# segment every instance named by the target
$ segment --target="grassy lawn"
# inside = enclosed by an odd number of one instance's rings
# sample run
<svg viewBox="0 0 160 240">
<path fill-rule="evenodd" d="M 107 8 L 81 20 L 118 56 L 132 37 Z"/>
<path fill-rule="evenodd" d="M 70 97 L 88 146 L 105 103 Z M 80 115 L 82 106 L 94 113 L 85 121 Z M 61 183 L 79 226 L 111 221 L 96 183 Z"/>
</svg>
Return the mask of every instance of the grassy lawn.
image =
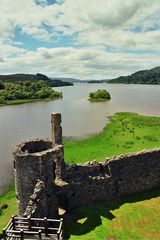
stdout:
<svg viewBox="0 0 160 240">
<path fill-rule="evenodd" d="M 65 158 L 66 163 L 82 163 L 87 161 L 92 160 L 104 161 L 106 157 L 118 155 L 130 152 L 135 152 L 144 149 L 148 149 L 158 147 L 160 147 L 160 118 L 156 117 L 142 116 L 135 113 L 118 113 L 110 117 L 110 124 L 108 124 L 100 134 L 90 137 L 86 139 L 77 141 L 73 140 L 68 140 L 64 142 Z"/>
<path fill-rule="evenodd" d="M 142 193 L 112 201 L 107 203 L 102 203 L 72 211 L 69 216 L 66 216 L 66 226 L 65 224 L 66 239 L 73 240 L 160 240 L 160 221 L 159 217 L 160 209 L 160 189 L 158 190 L 153 190 L 147 193 Z"/>
<path fill-rule="evenodd" d="M 51 101 L 59 99 L 60 98 L 45 98 L 43 99 L 25 99 L 11 100 L 5 102 L 5 104 L 0 104 L 0 106 L 9 105 L 16 105 L 26 103 L 36 102 L 41 101 Z"/>
<path fill-rule="evenodd" d="M 15 105 L 20 104 L 33 102 L 42 101 L 41 99 L 21 99 L 17 100 L 14 100 L 6 101 L 6 104 L 4 105 Z"/>
<path fill-rule="evenodd" d="M 116 201 L 98 204 L 77 210 L 75 210 L 71 213 L 72 217 L 68 216 L 69 220 L 67 226 L 67 234 L 69 239 L 74 240 L 78 239 L 89 240 L 130 240 L 128 239 L 138 240 L 142 239 L 147 240 L 156 240 L 160 239 L 160 232 L 159 228 L 160 224 L 160 189 L 158 190 L 154 190 L 144 194 L 144 193 L 129 197 L 126 197 Z M 118 113 L 115 115 L 110 117 L 110 124 L 107 125 L 101 133 L 83 140 L 73 141 L 75 140 L 68 140 L 64 142 L 65 152 L 65 161 L 68 163 L 82 163 L 91 160 L 95 160 L 104 161 L 106 157 L 117 155 L 130 152 L 134 152 L 145 149 L 160 147 L 160 118 L 156 117 L 141 116 L 134 113 Z M 16 204 L 14 188 L 12 187 L 9 191 L 1 195 L 0 196 L 0 206 L 2 206 L 5 202 L 9 207 L 0 211 L 0 232 L 8 221 L 11 215 L 15 214 L 17 208 Z"/>
<path fill-rule="evenodd" d="M 10 187 L 7 192 L 4 192 L 4 193 L 0 195 L 0 233 L 4 227 L 5 227 L 9 220 L 12 215 L 16 214 L 17 210 L 16 199 L 15 194 L 15 190 L 13 186 L 10 186 Z M 6 204 L 8 205 L 8 208 L 5 209 L 1 209 L 2 205 L 3 205 Z"/>
</svg>

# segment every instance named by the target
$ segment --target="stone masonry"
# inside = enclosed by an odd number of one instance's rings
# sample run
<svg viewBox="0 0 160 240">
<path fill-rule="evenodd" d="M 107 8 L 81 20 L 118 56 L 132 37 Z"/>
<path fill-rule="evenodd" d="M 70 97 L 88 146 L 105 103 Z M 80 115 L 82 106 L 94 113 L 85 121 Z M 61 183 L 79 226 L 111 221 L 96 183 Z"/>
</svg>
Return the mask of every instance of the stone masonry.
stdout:
<svg viewBox="0 0 160 240">
<path fill-rule="evenodd" d="M 19 215 L 22 216 L 47 217 L 56 217 L 58 214 L 58 207 L 68 210 L 102 201 L 106 201 L 118 198 L 121 196 L 127 195 L 152 189 L 160 186 L 160 149 L 156 149 L 138 152 L 138 153 L 124 155 L 108 159 L 105 162 L 101 163 L 95 161 L 84 164 L 79 164 L 69 165 L 65 163 L 63 151 L 62 138 L 61 115 L 56 113 L 51 114 L 52 130 L 52 139 L 39 139 L 28 141 L 17 146 L 13 153 L 14 157 L 14 167 L 16 187 L 18 205 L 19 207 Z"/>
</svg>

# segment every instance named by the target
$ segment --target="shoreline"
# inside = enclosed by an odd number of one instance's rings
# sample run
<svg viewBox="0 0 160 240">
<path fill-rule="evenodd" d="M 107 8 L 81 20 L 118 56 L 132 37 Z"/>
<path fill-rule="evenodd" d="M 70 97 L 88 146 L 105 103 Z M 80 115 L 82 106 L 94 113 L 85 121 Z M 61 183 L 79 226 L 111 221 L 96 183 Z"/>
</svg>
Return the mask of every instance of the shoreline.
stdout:
<svg viewBox="0 0 160 240">
<path fill-rule="evenodd" d="M 62 97 L 58 97 L 56 98 L 52 98 L 38 99 L 26 99 L 14 100 L 8 101 L 4 104 L 0 104 L 0 107 L 8 106 L 15 105 L 23 104 L 35 102 L 45 101 L 43 102 L 53 101 L 58 99 L 62 99 Z"/>
<path fill-rule="evenodd" d="M 104 161 L 105 158 L 123 154 L 127 153 L 140 151 L 144 149 L 148 149 L 155 148 L 160 146 L 160 135 L 157 133 L 160 129 L 160 117 L 152 116 L 148 116 L 140 115 L 136 113 L 124 112 L 120 112 L 109 116 L 109 123 L 106 124 L 101 132 L 83 139 L 73 140 L 64 141 L 65 157 L 67 163 L 82 163 L 93 160 Z M 69 150 L 72 149 L 72 151 Z"/>
</svg>

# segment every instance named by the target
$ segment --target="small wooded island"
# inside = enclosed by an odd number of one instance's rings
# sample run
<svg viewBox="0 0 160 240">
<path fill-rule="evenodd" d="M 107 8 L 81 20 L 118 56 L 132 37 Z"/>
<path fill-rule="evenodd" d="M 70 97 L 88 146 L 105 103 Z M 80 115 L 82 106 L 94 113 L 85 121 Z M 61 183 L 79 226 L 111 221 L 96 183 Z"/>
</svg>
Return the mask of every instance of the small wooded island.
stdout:
<svg viewBox="0 0 160 240">
<path fill-rule="evenodd" d="M 62 93 L 54 90 L 53 88 L 52 90 L 52 84 L 57 84 L 57 82 L 55 82 L 49 79 L 44 75 L 40 74 L 35 75 L 19 74 L 15 75 L 11 75 L 5 76 L 0 76 L 0 105 L 8 105 L 17 104 L 36 101 L 43 100 L 48 100 L 53 99 L 62 98 Z M 58 87 L 61 83 L 58 82 Z"/>
<path fill-rule="evenodd" d="M 94 92 L 90 92 L 89 95 L 89 99 L 87 99 L 91 102 L 101 102 L 110 100 L 111 98 L 110 94 L 107 90 L 103 89 L 98 89 L 98 90 Z"/>
</svg>

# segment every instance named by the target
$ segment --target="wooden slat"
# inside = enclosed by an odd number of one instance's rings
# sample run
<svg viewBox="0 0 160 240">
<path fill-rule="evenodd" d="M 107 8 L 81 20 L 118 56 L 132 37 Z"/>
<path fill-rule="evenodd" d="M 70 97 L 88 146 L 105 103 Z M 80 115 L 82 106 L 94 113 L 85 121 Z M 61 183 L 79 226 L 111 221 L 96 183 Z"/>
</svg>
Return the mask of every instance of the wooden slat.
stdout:
<svg viewBox="0 0 160 240">
<path fill-rule="evenodd" d="M 47 217 L 47 221 L 52 222 L 60 222 L 60 219 L 48 219 Z M 31 218 L 31 220 L 36 221 L 43 221 L 43 219 L 41 218 Z"/>
<path fill-rule="evenodd" d="M 32 229 L 43 230 L 45 230 L 45 227 L 33 226 L 32 225 Z M 55 231 L 58 231 L 60 229 L 58 228 L 47 227 L 49 228 L 47 229 L 53 231 L 51 230 Z"/>
<path fill-rule="evenodd" d="M 24 224 L 28 224 L 28 222 L 20 221 L 21 220 L 17 221 L 16 219 L 15 224 L 20 224 L 18 223 Z"/>
<path fill-rule="evenodd" d="M 21 237 L 16 235 L 12 234 L 14 235 L 7 235 L 7 239 L 10 238 L 16 238 L 16 239 Z"/>
<path fill-rule="evenodd" d="M 12 227 L 12 220 L 11 218 L 6 227 L 6 229 L 10 227 L 11 225 Z"/>
<path fill-rule="evenodd" d="M 10 240 L 19 239 L 26 239 L 32 237 L 37 239 L 37 237 L 43 239 L 44 236 L 50 237 L 51 236 L 56 236 L 58 240 L 59 239 L 61 240 L 63 231 L 62 232 L 63 219 L 51 219 L 43 218 L 45 219 L 39 218 L 27 218 L 14 216 L 9 222 L 7 225 L 7 227 L 5 230 L 6 235 L 6 239 Z M 57 225 L 57 227 L 51 227 L 50 224 L 55 225 Z M 40 223 L 40 226 L 36 226 L 37 223 Z"/>
<path fill-rule="evenodd" d="M 63 220 L 62 218 L 60 221 L 60 223 L 59 228 L 57 233 L 59 234 L 62 228 Z"/>
</svg>

